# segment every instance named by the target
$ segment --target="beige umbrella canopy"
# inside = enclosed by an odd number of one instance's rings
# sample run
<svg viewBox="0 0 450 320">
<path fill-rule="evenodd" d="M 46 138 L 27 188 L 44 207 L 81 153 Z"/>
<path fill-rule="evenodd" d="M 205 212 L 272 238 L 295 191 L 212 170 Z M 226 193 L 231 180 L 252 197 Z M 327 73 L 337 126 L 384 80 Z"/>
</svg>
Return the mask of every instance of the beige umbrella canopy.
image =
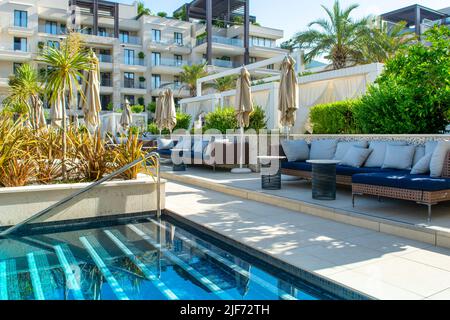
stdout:
<svg viewBox="0 0 450 320">
<path fill-rule="evenodd" d="M 82 107 L 84 115 L 84 119 L 87 127 L 95 131 L 98 126 L 100 122 L 99 118 L 99 114 L 101 110 L 100 89 L 99 76 L 100 72 L 99 65 L 99 61 L 92 50 L 90 54 L 91 62 L 91 67 L 87 74 L 85 83 L 84 88 L 84 93 L 85 97 L 82 100 Z"/>
<path fill-rule="evenodd" d="M 290 127 L 294 126 L 296 119 L 296 113 L 298 109 L 298 86 L 297 79 L 294 67 L 296 61 L 289 56 L 287 56 L 283 61 L 281 68 L 281 77 L 279 93 L 279 103 L 278 108 L 280 112 L 281 116 L 281 125 L 286 127 Z"/>
<path fill-rule="evenodd" d="M 236 101 L 235 105 L 236 115 L 239 128 L 248 127 L 249 125 L 250 114 L 253 112 L 253 105 L 251 89 L 251 83 L 250 74 L 244 66 L 241 70 L 241 75 L 237 82 Z"/>
<path fill-rule="evenodd" d="M 164 119 L 163 123 L 165 129 L 166 127 L 170 132 L 173 130 L 177 123 L 176 115 L 176 111 L 173 92 L 170 88 L 165 91 L 164 109 L 163 110 Z"/>
<path fill-rule="evenodd" d="M 164 127 L 163 118 L 163 113 L 165 102 L 165 92 L 161 92 L 158 97 L 156 103 L 155 118 L 155 122 L 157 127 L 160 131 L 161 132 L 162 131 Z"/>
<path fill-rule="evenodd" d="M 123 111 L 119 122 L 120 124 L 125 130 L 131 125 L 132 121 L 132 113 L 129 101 L 127 100 L 125 100 L 125 106 Z"/>
<path fill-rule="evenodd" d="M 46 122 L 44 112 L 43 105 L 42 101 L 38 98 L 37 97 L 36 104 L 36 108 L 34 111 L 34 116 L 35 128 L 39 129 L 45 127 L 46 127 Z"/>
<path fill-rule="evenodd" d="M 240 128 L 240 154 L 239 161 L 240 167 L 232 169 L 231 173 L 249 173 L 252 171 L 247 168 L 243 168 L 244 147 L 245 141 L 244 132 L 244 128 L 249 126 L 250 119 L 250 115 L 253 111 L 253 102 L 251 90 L 251 83 L 250 74 L 244 66 L 241 70 L 241 74 L 237 82 L 236 97 L 235 107 L 237 123 Z"/>
<path fill-rule="evenodd" d="M 50 112 L 51 121 L 51 125 L 54 127 L 62 127 L 63 112 L 63 108 L 62 101 L 60 94 L 58 94 L 56 101 L 52 104 Z"/>
</svg>

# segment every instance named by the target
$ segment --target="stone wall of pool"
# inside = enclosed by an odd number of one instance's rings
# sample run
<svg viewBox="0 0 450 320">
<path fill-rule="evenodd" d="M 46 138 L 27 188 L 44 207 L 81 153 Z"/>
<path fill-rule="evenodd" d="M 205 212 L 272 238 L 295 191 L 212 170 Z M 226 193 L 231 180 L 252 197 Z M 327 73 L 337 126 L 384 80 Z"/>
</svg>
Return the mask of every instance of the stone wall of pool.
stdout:
<svg viewBox="0 0 450 320">
<path fill-rule="evenodd" d="M 137 180 L 122 181 L 122 180 L 106 182 L 51 213 L 52 215 L 45 219 L 45 222 L 51 222 L 91 218 L 102 218 L 110 216 L 126 215 L 147 212 L 155 212 L 157 208 L 157 185 L 154 179 L 148 176 L 140 176 Z M 68 196 L 88 186 L 90 183 L 77 183 L 75 184 L 63 184 L 0 188 L 0 228 L 17 224 L 22 221 Z M 161 209 L 165 209 L 165 181 L 161 180 Z"/>
</svg>

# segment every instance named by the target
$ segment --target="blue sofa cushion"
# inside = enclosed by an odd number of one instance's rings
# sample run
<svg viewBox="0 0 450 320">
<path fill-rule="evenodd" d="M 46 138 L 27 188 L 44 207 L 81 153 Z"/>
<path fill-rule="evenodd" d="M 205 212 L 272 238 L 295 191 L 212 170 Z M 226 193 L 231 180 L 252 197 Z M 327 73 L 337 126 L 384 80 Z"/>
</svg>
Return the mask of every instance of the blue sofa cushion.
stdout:
<svg viewBox="0 0 450 320">
<path fill-rule="evenodd" d="M 172 152 L 172 151 L 168 149 L 164 149 L 162 150 L 156 150 L 156 152 L 160 154 L 162 156 L 171 156 Z"/>
<path fill-rule="evenodd" d="M 399 171 L 398 172 L 370 173 L 353 175 L 352 180 L 353 183 L 381 186 L 404 189 L 427 191 L 433 191 L 450 190 L 450 178 L 433 178 L 428 175 L 412 175 L 404 171 Z"/>
<path fill-rule="evenodd" d="M 336 174 L 338 175 L 351 176 L 356 174 L 371 173 L 375 173 L 394 172 L 397 170 L 389 169 L 385 169 L 379 168 L 373 167 L 375 168 L 367 167 L 361 167 L 359 168 L 350 166 L 338 165 L 337 164 L 336 170 Z"/>
<path fill-rule="evenodd" d="M 312 165 L 303 161 L 296 161 L 292 162 L 282 162 L 281 164 L 281 168 L 284 169 L 296 170 L 303 171 L 307 171 L 311 172 L 312 170 Z"/>
</svg>

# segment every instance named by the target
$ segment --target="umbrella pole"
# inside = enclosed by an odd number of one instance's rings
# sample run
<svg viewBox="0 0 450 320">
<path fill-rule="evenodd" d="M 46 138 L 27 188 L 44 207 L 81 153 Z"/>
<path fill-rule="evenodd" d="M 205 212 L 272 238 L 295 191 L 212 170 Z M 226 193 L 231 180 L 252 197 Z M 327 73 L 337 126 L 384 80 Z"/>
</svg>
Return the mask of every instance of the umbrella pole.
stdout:
<svg viewBox="0 0 450 320">
<path fill-rule="evenodd" d="M 245 150 L 244 146 L 245 142 L 244 135 L 244 128 L 242 127 L 240 127 L 240 151 L 239 164 L 239 168 L 235 168 L 231 170 L 231 173 L 242 174 L 247 173 L 251 173 L 251 170 L 248 168 L 243 168 L 243 157 Z"/>
</svg>

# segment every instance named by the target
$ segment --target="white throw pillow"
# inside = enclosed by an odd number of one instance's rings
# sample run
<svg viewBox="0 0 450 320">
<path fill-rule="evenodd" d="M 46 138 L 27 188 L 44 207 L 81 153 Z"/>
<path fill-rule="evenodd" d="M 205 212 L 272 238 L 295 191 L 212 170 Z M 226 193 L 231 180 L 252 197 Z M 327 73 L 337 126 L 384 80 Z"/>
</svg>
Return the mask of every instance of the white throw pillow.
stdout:
<svg viewBox="0 0 450 320">
<path fill-rule="evenodd" d="M 173 140 L 169 139 L 158 138 L 157 142 L 158 150 L 169 150 L 173 148 L 174 147 L 174 143 Z"/>
<path fill-rule="evenodd" d="M 413 162 L 413 166 L 415 166 L 426 154 L 425 150 L 425 146 L 417 146 L 416 149 Z"/>
<path fill-rule="evenodd" d="M 430 164 L 433 153 L 430 153 L 426 155 L 415 164 L 411 171 L 411 174 L 416 175 L 422 174 L 426 174 L 430 172 Z"/>
<path fill-rule="evenodd" d="M 385 158 L 386 150 L 387 145 L 406 145 L 407 143 L 403 141 L 372 141 L 369 146 L 370 147 L 368 148 L 373 150 L 366 162 L 364 166 L 373 168 L 374 167 L 380 168 L 383 166 Z"/>
<path fill-rule="evenodd" d="M 359 168 L 362 166 L 369 156 L 372 151 L 373 150 L 365 148 L 354 146 L 352 146 L 348 151 L 341 161 L 340 164 L 342 165 L 354 167 Z"/>
<path fill-rule="evenodd" d="M 290 162 L 307 160 L 309 159 L 310 151 L 309 147 L 306 141 L 304 140 L 282 140 L 281 145 L 288 161 Z"/>
<path fill-rule="evenodd" d="M 334 158 L 336 160 L 342 160 L 346 155 L 349 150 L 354 146 L 363 148 L 367 148 L 368 146 L 368 142 L 366 141 L 345 141 L 341 142 L 338 142 L 335 155 Z"/>
<path fill-rule="evenodd" d="M 427 143 L 426 141 L 425 148 L 425 152 L 426 154 L 431 153 L 433 153 L 436 148 L 436 147 L 438 143 L 437 141 L 428 141 Z"/>
<path fill-rule="evenodd" d="M 447 155 L 450 150 L 450 140 L 447 140 L 443 141 L 439 141 L 432 155 L 432 157 L 430 163 L 430 173 L 431 177 L 438 178 L 436 177 L 441 177 L 443 172 L 443 168 L 446 158 Z"/>
<path fill-rule="evenodd" d="M 310 160 L 330 160 L 334 158 L 336 151 L 337 144 L 337 140 L 333 139 L 326 139 L 322 140 L 316 140 L 312 141 L 311 145 L 310 154 Z"/>
<path fill-rule="evenodd" d="M 402 146 L 389 144 L 386 148 L 385 157 L 382 168 L 385 169 L 411 170 L 415 151 L 415 146 L 411 145 Z"/>
</svg>

